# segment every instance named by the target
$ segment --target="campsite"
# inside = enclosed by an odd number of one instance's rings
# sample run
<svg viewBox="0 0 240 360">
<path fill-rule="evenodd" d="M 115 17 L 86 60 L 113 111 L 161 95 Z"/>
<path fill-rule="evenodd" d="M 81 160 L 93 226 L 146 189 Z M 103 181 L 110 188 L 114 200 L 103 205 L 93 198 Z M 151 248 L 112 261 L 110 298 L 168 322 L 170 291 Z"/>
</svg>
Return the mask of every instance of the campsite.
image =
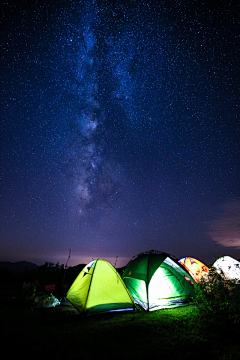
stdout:
<svg viewBox="0 0 240 360">
<path fill-rule="evenodd" d="M 171 359 L 175 358 L 182 359 L 198 359 L 207 358 L 224 360 L 233 359 L 240 359 L 240 321 L 232 321 L 213 312 L 211 317 L 202 317 L 195 302 L 189 302 L 186 306 L 168 307 L 151 311 L 146 311 L 137 303 L 137 311 L 130 311 L 95 313 L 88 316 L 84 313 L 79 312 L 67 298 L 62 299 L 60 303 L 53 307 L 35 307 L 20 301 L 22 292 L 22 282 L 6 282 L 2 284 L 1 289 L 2 326 L 4 330 L 2 339 L 4 344 L 14 343 L 10 348 L 11 356 L 23 356 L 27 359 L 33 358 L 66 359 L 88 359 L 96 356 L 100 358 L 113 359 L 143 359 L 152 357 L 157 358 Z M 87 276 L 85 266 L 79 273 L 86 283 Z M 100 270 L 105 268 L 105 262 L 101 262 Z M 87 268 L 87 272 L 93 271 L 94 267 L 92 266 Z M 109 276 L 112 279 L 111 272 Z M 122 282 L 118 279 L 118 283 Z"/>
</svg>

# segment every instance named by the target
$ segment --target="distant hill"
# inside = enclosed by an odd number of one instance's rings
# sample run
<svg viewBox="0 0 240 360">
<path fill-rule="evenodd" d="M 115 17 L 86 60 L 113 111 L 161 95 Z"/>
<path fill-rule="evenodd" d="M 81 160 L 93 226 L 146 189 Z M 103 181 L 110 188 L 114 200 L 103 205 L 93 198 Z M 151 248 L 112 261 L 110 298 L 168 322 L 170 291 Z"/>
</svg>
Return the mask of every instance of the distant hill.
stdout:
<svg viewBox="0 0 240 360">
<path fill-rule="evenodd" d="M 0 262 L 0 269 L 4 271 L 9 271 L 16 274 L 17 273 L 23 273 L 27 271 L 36 271 L 38 270 L 38 266 L 36 264 L 29 262 L 25 261 L 21 261 L 19 262 L 12 263 L 10 262 Z"/>
<path fill-rule="evenodd" d="M 19 281 L 31 281 L 36 277 L 41 283 L 48 282 L 53 282 L 59 281 L 58 277 L 63 275 L 60 274 L 62 270 L 60 270 L 56 273 L 49 272 L 45 273 L 45 271 L 39 272 L 42 268 L 37 265 L 33 263 L 25 261 L 15 262 L 15 263 L 2 261 L 4 262 L 0 262 L 0 271 L 1 281 L 4 283 Z M 66 283 L 70 286 L 84 267 L 87 265 L 85 264 L 78 264 L 78 265 L 67 268 L 64 277 Z M 117 268 L 117 270 L 121 276 L 125 268 L 125 267 L 121 268 Z"/>
</svg>

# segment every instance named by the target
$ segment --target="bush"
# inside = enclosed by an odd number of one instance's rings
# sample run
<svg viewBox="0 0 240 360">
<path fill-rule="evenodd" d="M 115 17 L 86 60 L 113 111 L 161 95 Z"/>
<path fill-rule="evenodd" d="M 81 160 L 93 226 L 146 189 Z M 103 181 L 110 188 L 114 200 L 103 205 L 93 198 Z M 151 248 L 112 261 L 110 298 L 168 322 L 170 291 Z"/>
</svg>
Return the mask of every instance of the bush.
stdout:
<svg viewBox="0 0 240 360">
<path fill-rule="evenodd" d="M 202 278 L 195 286 L 195 295 L 194 302 L 197 307 L 197 311 L 202 318 L 215 321 L 229 321 L 235 323 L 240 322 L 240 282 L 236 280 L 227 279 L 223 272 L 213 267 L 209 269 L 208 275 Z"/>
<path fill-rule="evenodd" d="M 59 265 L 59 263 L 55 264 L 50 262 L 45 262 L 45 264 L 38 267 L 38 269 L 37 278 L 39 282 L 45 285 L 53 283 L 57 283 L 61 282 L 62 283 L 64 275 L 64 265 Z"/>
</svg>

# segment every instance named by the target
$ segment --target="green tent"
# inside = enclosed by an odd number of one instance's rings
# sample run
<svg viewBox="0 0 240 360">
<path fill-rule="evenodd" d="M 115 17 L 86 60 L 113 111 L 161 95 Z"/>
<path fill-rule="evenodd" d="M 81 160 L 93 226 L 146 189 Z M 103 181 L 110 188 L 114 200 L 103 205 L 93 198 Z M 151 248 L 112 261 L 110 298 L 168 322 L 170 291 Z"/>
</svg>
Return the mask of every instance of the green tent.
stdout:
<svg viewBox="0 0 240 360">
<path fill-rule="evenodd" d="M 100 259 L 92 260 L 88 265 L 87 264 L 77 277 L 67 293 L 66 297 L 80 313 L 86 313 L 87 315 L 104 312 L 115 311 L 131 311 L 135 310 L 135 305 L 132 297 L 117 270 L 107 261 Z"/>
<path fill-rule="evenodd" d="M 135 303 L 141 305 L 145 310 L 150 311 L 165 308 L 186 305 L 194 294 L 194 288 L 193 284 L 196 283 L 186 270 L 182 266 L 175 257 L 166 253 L 151 250 L 151 251 L 140 254 L 132 258 L 132 259 L 128 264 L 122 276 L 122 277 L 130 292 L 133 298 Z"/>
</svg>

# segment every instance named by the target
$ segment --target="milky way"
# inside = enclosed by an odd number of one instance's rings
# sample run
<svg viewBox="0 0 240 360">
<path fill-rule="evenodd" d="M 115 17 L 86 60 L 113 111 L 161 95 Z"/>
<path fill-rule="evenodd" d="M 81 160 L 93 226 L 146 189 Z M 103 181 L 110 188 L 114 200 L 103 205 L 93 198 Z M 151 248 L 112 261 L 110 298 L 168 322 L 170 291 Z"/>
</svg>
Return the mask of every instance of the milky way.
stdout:
<svg viewBox="0 0 240 360">
<path fill-rule="evenodd" d="M 2 91 L 1 130 L 1 246 L 2 260 L 28 259 L 40 263 L 52 257 L 62 259 L 70 248 L 79 263 L 83 257 L 129 258 L 142 251 L 153 249 L 165 251 L 179 257 L 192 256 L 204 262 L 214 260 L 214 256 L 227 253 L 239 258 L 239 232 L 232 230 L 230 225 L 237 222 L 240 201 L 239 122 L 239 57 L 238 32 L 239 6 L 221 1 L 216 6 L 196 2 L 136 1 L 57 1 L 41 4 L 24 1 L 4 2 L 2 16 L 1 87 Z M 219 224 L 225 213 L 228 208 L 227 216 L 232 219 L 224 222 L 224 235 L 220 240 Z"/>
</svg>

